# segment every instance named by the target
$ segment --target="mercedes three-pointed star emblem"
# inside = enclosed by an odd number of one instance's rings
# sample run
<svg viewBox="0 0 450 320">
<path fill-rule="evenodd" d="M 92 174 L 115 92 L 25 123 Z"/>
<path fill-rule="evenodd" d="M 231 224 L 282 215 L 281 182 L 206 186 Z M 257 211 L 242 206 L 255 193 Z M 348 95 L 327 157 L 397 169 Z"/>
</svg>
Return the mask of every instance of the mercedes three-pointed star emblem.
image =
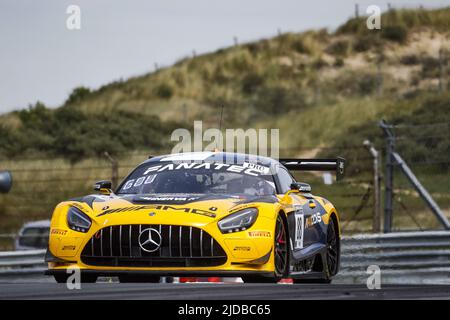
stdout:
<svg viewBox="0 0 450 320">
<path fill-rule="evenodd" d="M 160 232 L 155 229 L 151 228 L 147 228 L 147 229 L 142 230 L 139 236 L 138 242 L 141 249 L 147 252 L 153 252 L 159 249 L 161 245 L 162 241 L 162 238 Z"/>
</svg>

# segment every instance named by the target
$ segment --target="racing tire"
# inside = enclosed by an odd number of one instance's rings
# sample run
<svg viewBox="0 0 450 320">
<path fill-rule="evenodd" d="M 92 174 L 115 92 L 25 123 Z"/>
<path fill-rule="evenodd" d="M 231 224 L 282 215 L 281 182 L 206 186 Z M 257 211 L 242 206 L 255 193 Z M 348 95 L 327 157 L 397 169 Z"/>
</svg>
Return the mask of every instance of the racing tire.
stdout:
<svg viewBox="0 0 450 320">
<path fill-rule="evenodd" d="M 160 277 L 158 276 L 152 276 L 130 275 L 121 275 L 118 277 L 120 283 L 159 283 L 160 281 Z"/>
<path fill-rule="evenodd" d="M 287 227 L 286 223 L 281 214 L 279 214 L 276 221 L 274 243 L 274 265 L 275 265 L 273 277 L 266 277 L 253 275 L 251 276 L 242 276 L 243 283 L 277 283 L 284 277 L 288 274 L 289 262 L 289 245 L 287 233 Z"/>
<path fill-rule="evenodd" d="M 95 283 L 97 280 L 97 276 L 93 275 L 85 274 L 81 274 L 81 283 Z M 68 279 L 71 275 L 69 274 L 54 274 L 54 278 L 57 283 L 67 283 Z"/>
<path fill-rule="evenodd" d="M 316 283 L 329 284 L 333 281 L 331 277 L 335 275 L 338 271 L 339 255 L 339 248 L 338 235 L 336 234 L 336 230 L 334 226 L 334 220 L 330 218 L 329 223 L 327 229 L 327 237 L 326 266 L 328 270 L 324 270 L 324 274 L 326 275 L 326 278 L 314 279 L 293 279 L 293 283 L 309 283 L 311 284 Z"/>
</svg>

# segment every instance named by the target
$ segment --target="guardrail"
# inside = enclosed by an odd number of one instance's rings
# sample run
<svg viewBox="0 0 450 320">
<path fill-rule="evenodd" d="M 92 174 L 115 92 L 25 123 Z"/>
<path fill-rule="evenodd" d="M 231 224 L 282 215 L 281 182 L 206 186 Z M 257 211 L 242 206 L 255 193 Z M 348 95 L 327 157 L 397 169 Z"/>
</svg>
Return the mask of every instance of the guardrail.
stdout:
<svg viewBox="0 0 450 320">
<path fill-rule="evenodd" d="M 45 269 L 46 265 L 44 261 L 45 254 L 46 250 L 27 250 L 25 251 L 16 251 L 0 252 L 0 277 L 27 276 L 42 274 Z"/>
<path fill-rule="evenodd" d="M 450 231 L 427 231 L 425 232 L 409 232 L 385 234 L 365 234 L 342 238 L 341 259 L 341 270 L 336 278 L 336 282 L 353 283 L 365 283 L 368 276 L 366 272 L 368 266 L 373 265 L 380 266 L 382 283 L 443 283 L 450 284 Z M 42 274 L 46 266 L 44 262 L 45 250 L 31 250 L 27 251 L 0 252 L 0 277 L 8 277 L 16 275 L 31 275 Z"/>
<path fill-rule="evenodd" d="M 365 272 L 369 265 L 377 265 L 381 270 L 381 278 L 383 283 L 429 283 L 450 284 L 450 231 L 425 231 L 423 232 L 408 232 L 384 234 L 358 235 L 350 237 L 343 237 L 341 253 L 341 271 L 335 279 L 340 282 L 353 283 L 365 283 L 369 275 Z"/>
</svg>

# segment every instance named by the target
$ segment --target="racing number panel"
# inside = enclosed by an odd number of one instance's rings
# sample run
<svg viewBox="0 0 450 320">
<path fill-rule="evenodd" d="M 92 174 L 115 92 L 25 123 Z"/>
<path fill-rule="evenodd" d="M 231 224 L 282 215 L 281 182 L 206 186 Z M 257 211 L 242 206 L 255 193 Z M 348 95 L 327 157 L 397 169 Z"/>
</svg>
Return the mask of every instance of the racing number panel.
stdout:
<svg viewBox="0 0 450 320">
<path fill-rule="evenodd" d="M 326 243 L 326 226 L 323 221 L 323 217 L 326 213 L 325 209 L 317 200 L 308 197 L 308 202 L 301 204 L 293 204 L 294 210 L 288 213 L 287 217 L 288 223 L 290 241 L 291 257 L 291 264 L 295 264 L 297 262 L 308 258 L 312 255 L 317 254 L 320 249 L 323 249 Z M 299 197 L 296 194 L 293 198 Z"/>
</svg>

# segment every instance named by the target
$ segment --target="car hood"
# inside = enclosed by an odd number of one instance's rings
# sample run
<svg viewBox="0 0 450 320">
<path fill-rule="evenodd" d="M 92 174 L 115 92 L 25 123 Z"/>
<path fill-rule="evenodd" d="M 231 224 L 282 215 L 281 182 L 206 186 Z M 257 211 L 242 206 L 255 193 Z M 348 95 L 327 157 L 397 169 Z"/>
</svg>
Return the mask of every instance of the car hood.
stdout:
<svg viewBox="0 0 450 320">
<path fill-rule="evenodd" d="M 89 207 L 88 211 L 93 219 L 100 223 L 106 220 L 123 220 L 132 221 L 139 217 L 148 219 L 148 216 L 158 216 L 165 221 L 171 220 L 182 219 L 179 221 L 194 221 L 203 222 L 217 220 L 230 213 L 245 207 L 254 203 L 276 203 L 280 200 L 275 196 L 266 196 L 199 194 L 151 194 L 129 195 L 113 195 L 108 196 L 102 195 L 92 195 L 75 199 L 71 201 L 81 202 L 85 208 Z"/>
</svg>

